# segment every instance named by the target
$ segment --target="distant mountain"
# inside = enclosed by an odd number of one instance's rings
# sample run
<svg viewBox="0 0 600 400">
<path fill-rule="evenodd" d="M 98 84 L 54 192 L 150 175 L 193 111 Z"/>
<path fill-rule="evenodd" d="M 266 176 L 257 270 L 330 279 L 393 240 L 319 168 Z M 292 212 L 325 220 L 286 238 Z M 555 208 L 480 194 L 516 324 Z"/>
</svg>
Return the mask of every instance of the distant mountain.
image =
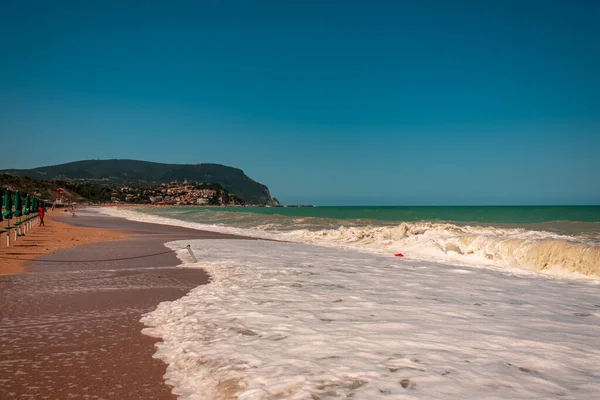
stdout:
<svg viewBox="0 0 600 400">
<path fill-rule="evenodd" d="M 51 166 L 40 167 L 32 169 L 20 169 L 0 170 L 0 174 L 5 174 L 42 180 L 69 180 L 95 182 L 113 186 L 118 185 L 153 186 L 177 180 L 182 181 L 186 179 L 194 182 L 217 183 L 221 185 L 229 192 L 248 204 L 271 205 L 273 201 L 267 187 L 251 179 L 240 169 L 217 164 L 166 164 L 143 161 L 115 159 L 116 160 L 86 160 Z"/>
</svg>

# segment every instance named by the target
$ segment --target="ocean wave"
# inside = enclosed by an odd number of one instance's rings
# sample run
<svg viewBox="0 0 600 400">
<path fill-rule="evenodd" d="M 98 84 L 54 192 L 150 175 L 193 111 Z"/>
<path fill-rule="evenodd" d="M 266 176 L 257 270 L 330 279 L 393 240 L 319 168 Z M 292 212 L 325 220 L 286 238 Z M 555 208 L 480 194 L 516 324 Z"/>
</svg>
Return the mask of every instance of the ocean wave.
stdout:
<svg viewBox="0 0 600 400">
<path fill-rule="evenodd" d="M 536 271 L 553 272 L 557 274 L 570 273 L 600 276 L 600 247 L 592 243 L 579 241 L 573 237 L 546 232 L 488 227 L 459 226 L 447 223 L 419 222 L 417 223 L 403 223 L 393 226 L 342 227 L 318 231 L 300 230 L 286 234 L 286 239 L 312 243 L 327 242 L 333 244 L 342 244 L 369 249 L 376 252 L 402 252 L 410 258 L 476 265 L 492 265 L 506 267 L 516 267 Z"/>
</svg>

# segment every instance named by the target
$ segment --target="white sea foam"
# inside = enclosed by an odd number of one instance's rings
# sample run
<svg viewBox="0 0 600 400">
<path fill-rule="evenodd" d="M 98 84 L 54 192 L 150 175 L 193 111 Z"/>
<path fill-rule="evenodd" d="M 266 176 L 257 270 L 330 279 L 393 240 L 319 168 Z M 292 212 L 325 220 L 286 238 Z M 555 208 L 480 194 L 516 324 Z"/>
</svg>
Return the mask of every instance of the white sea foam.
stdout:
<svg viewBox="0 0 600 400">
<path fill-rule="evenodd" d="M 452 224 L 423 222 L 402 223 L 396 226 L 370 227 L 356 227 L 314 231 L 307 230 L 291 232 L 285 236 L 306 243 L 330 242 L 351 244 L 360 248 L 373 250 L 377 252 L 390 254 L 396 251 L 401 251 L 414 259 L 478 266 L 489 266 L 527 269 L 533 271 L 542 271 L 555 275 L 568 275 L 575 274 L 600 276 L 600 247 L 594 244 L 582 243 L 571 237 L 548 232 L 532 231 L 521 229 L 506 229 L 487 227 L 458 226 Z"/>
<path fill-rule="evenodd" d="M 549 232 L 475 226 L 460 226 L 448 223 L 416 222 L 379 226 L 341 226 L 330 229 L 293 229 L 296 223 L 291 223 L 286 226 L 262 223 L 259 215 L 255 226 L 251 228 L 199 223 L 146 214 L 129 209 L 108 208 L 102 211 L 110 214 L 135 220 L 184 226 L 192 228 L 264 238 L 283 240 L 356 250 L 389 255 L 400 252 L 410 259 L 483 267 L 518 269 L 557 276 L 588 276 L 594 279 L 600 278 L 600 248 L 598 244 L 573 237 Z"/>
<path fill-rule="evenodd" d="M 162 337 L 156 356 L 169 363 L 166 376 L 184 400 L 231 398 L 250 399 L 510 399 L 592 399 L 600 392 L 600 286 L 597 281 L 549 279 L 539 275 L 516 277 L 508 272 L 403 259 L 295 243 L 236 240 L 199 240 L 168 243 L 185 263 L 190 261 L 184 247 L 190 243 L 201 263 L 187 266 L 206 268 L 213 282 L 195 289 L 178 301 L 162 303 L 142 320 L 148 327 L 144 333 Z"/>
</svg>

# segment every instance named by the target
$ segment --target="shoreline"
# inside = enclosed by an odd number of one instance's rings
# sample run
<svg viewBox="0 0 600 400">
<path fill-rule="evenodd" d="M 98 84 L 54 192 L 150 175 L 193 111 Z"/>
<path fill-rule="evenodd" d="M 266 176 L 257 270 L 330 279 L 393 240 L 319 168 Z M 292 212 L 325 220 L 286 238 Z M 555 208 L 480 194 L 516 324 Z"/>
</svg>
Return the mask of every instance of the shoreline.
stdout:
<svg viewBox="0 0 600 400">
<path fill-rule="evenodd" d="M 34 227 L 22 237 L 15 241 L 11 231 L 11 247 L 6 247 L 6 232 L 0 233 L 0 276 L 8 274 L 20 274 L 29 272 L 26 265 L 46 256 L 62 250 L 91 243 L 126 240 L 129 233 L 122 231 L 99 229 L 73 226 L 63 221 L 67 216 L 60 216 L 56 210 L 46 214 L 44 221 L 46 226 L 39 226 L 39 222 L 36 222 Z"/>
<path fill-rule="evenodd" d="M 83 214 L 73 217 L 56 218 L 73 230 L 106 230 L 118 235 L 127 231 L 125 240 L 97 242 L 63 249 L 44 255 L 44 260 L 67 260 L 80 262 L 29 262 L 25 267 L 28 273 L 0 276 L 0 317 L 0 375 L 0 398 L 47 398 L 90 397 L 110 399 L 177 399 L 163 377 L 167 365 L 154 357 L 155 343 L 161 339 L 142 334 L 141 316 L 155 309 L 159 303 L 179 299 L 192 289 L 209 281 L 209 277 L 202 269 L 180 268 L 181 261 L 164 246 L 165 242 L 176 240 L 223 238 L 246 239 L 241 237 L 164 225 L 134 222 L 120 218 Z M 162 249 L 162 254 L 146 258 L 134 257 L 160 253 Z M 126 257 L 124 261 L 88 261 L 93 260 L 113 260 Z M 45 227 L 36 227 L 37 232 Z"/>
</svg>

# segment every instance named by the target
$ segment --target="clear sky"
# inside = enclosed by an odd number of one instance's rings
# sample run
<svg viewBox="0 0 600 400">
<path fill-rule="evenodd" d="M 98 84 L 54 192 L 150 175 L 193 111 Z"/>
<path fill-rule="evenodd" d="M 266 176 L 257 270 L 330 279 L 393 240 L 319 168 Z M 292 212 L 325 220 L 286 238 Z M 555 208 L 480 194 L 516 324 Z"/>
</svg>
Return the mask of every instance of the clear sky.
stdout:
<svg viewBox="0 0 600 400">
<path fill-rule="evenodd" d="M 3 142 L 0 168 L 28 168 L 86 159 L 126 158 L 171 163 L 213 162 L 237 167 L 269 188 L 284 203 L 345 204 L 600 204 L 600 1 L 568 0 L 471 1 L 231 0 L 163 1 L 0 0 L 0 134 Z"/>
</svg>

